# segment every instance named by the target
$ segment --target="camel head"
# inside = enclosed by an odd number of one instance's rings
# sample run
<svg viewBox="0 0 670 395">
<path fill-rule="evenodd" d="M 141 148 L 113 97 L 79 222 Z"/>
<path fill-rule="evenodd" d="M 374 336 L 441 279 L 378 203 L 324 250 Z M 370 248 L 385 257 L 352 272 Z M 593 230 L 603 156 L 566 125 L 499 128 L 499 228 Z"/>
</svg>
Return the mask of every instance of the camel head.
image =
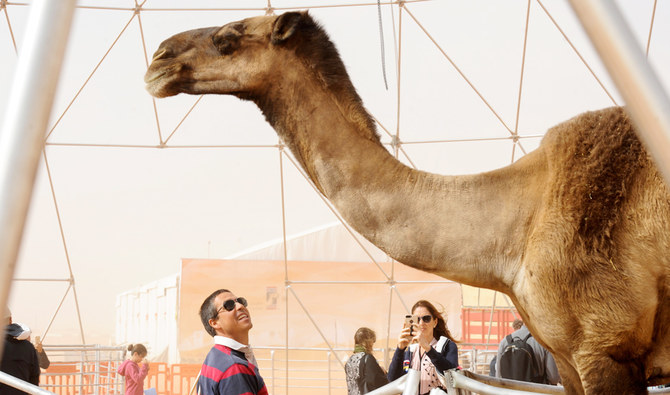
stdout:
<svg viewBox="0 0 670 395">
<path fill-rule="evenodd" d="M 271 86 L 276 71 L 291 66 L 286 64 L 287 57 L 281 54 L 292 51 L 303 44 L 297 36 L 295 31 L 321 30 L 306 12 L 290 12 L 277 16 L 263 16 L 250 18 L 217 27 L 202 28 L 183 32 L 175 35 L 162 42 L 153 56 L 152 62 L 145 75 L 146 88 L 154 97 L 169 97 L 180 93 L 195 94 L 228 94 L 244 97 L 256 96 L 258 90 Z"/>
</svg>

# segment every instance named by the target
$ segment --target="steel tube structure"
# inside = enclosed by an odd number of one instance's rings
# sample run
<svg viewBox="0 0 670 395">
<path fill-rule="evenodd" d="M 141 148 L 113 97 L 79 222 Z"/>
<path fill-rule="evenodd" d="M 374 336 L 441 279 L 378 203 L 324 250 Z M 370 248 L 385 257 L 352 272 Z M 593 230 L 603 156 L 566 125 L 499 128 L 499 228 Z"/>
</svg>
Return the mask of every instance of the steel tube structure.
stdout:
<svg viewBox="0 0 670 395">
<path fill-rule="evenodd" d="M 609 73 L 626 103 L 627 109 L 637 127 L 639 137 L 658 166 L 666 181 L 670 185 L 670 101 L 658 78 L 646 59 L 643 52 L 614 2 L 610 0 L 569 0 L 572 7 L 599 54 Z"/>
<path fill-rule="evenodd" d="M 29 394 L 36 395 L 54 395 L 54 393 L 43 389 L 38 386 L 33 385 L 8 374 L 0 371 L 0 382 L 7 385 L 18 389 Z"/>
<path fill-rule="evenodd" d="M 0 134 L 0 306 L 6 305 L 23 232 L 26 217 L 31 199 L 36 172 L 44 142 L 44 137 L 60 72 L 76 1 L 72 0 L 36 0 L 31 7 L 24 43 L 19 53 L 15 74 Z M 3 345 L 0 341 L 0 356 Z"/>
<path fill-rule="evenodd" d="M 555 394 L 557 395 L 565 393 L 564 388 L 560 386 L 541 384 L 489 377 L 480 375 L 468 371 L 452 369 L 444 372 L 444 375 L 439 375 L 440 380 L 447 389 L 447 394 L 452 395 L 469 394 L 474 393 L 482 395 L 504 395 Z"/>
<path fill-rule="evenodd" d="M 367 393 L 370 395 L 396 395 L 400 394 L 405 395 L 418 395 L 418 392 L 420 380 L 420 371 L 410 368 L 407 373 L 394 381 L 372 391 Z"/>
</svg>

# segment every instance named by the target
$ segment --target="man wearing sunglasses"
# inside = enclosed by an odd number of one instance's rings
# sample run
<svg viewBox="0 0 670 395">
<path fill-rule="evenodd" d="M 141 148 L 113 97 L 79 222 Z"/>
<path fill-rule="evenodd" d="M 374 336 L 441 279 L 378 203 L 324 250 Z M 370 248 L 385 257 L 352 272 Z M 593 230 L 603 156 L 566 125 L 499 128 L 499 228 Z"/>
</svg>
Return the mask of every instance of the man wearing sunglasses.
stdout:
<svg viewBox="0 0 670 395">
<path fill-rule="evenodd" d="M 202 395 L 233 395 L 246 394 L 267 395 L 268 391 L 258 370 L 257 363 L 249 345 L 249 331 L 253 327 L 245 298 L 236 296 L 230 291 L 226 289 L 219 289 L 206 298 L 200 309 L 200 317 L 205 329 L 214 339 L 215 344 L 208 354 L 202 366 L 198 383 L 198 392 Z"/>
</svg>

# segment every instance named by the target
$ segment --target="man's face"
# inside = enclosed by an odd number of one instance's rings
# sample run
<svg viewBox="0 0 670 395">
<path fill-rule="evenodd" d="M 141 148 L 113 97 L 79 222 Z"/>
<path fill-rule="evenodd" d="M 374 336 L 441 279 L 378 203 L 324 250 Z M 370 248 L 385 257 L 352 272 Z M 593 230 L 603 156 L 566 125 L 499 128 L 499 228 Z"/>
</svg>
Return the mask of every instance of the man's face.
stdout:
<svg viewBox="0 0 670 395">
<path fill-rule="evenodd" d="M 229 292 L 223 292 L 215 297 L 214 304 L 218 312 L 217 316 L 210 320 L 209 323 L 215 330 L 217 334 L 234 339 L 245 344 L 248 337 L 248 332 L 253 326 L 248 309 L 241 304 L 236 302 L 233 311 L 227 311 L 222 305 L 228 300 L 236 300 L 237 296 Z M 243 342 L 240 339 L 246 340 Z"/>
</svg>

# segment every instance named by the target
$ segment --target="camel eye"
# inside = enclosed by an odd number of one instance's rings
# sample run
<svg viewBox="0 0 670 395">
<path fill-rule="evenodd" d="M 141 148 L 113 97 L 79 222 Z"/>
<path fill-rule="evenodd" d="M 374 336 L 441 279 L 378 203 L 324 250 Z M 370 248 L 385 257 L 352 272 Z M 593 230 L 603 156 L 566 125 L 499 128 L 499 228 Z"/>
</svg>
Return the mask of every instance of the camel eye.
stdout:
<svg viewBox="0 0 670 395">
<path fill-rule="evenodd" d="M 214 36 L 212 40 L 215 46 L 219 52 L 223 55 L 228 55 L 234 52 L 239 46 L 239 42 L 240 36 L 233 34 L 227 34 L 219 36 Z"/>
<path fill-rule="evenodd" d="M 236 23 L 230 26 L 230 28 L 234 30 L 241 35 L 244 34 L 245 30 L 245 25 L 242 23 Z"/>
<path fill-rule="evenodd" d="M 222 55 L 228 55 L 235 51 L 239 47 L 241 38 L 245 27 L 240 23 L 232 25 L 226 25 L 213 35 L 212 40 L 213 44 Z"/>
</svg>

